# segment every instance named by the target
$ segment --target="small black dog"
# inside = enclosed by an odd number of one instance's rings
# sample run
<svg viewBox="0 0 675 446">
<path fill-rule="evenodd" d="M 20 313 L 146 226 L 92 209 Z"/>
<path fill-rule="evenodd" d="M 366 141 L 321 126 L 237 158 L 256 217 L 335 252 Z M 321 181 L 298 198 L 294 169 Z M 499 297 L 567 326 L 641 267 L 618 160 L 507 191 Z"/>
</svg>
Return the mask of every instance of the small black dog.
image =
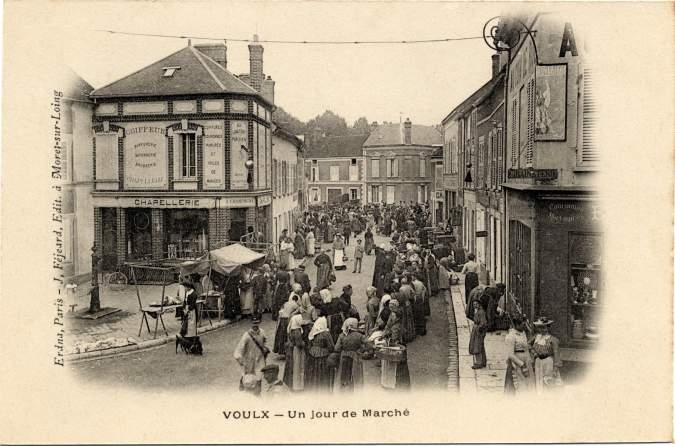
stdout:
<svg viewBox="0 0 675 446">
<path fill-rule="evenodd" d="M 187 354 L 198 355 L 203 355 L 203 347 L 201 342 L 199 336 L 187 337 L 176 335 L 175 351 L 177 355 L 179 347 L 183 352 Z"/>
</svg>

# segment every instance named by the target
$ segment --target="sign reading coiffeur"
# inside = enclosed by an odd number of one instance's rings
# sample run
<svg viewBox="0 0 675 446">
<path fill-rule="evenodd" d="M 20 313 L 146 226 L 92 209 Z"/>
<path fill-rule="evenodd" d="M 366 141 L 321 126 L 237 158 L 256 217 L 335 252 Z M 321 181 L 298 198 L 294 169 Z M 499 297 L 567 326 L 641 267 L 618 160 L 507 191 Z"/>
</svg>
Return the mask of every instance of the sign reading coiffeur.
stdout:
<svg viewBox="0 0 675 446">
<path fill-rule="evenodd" d="M 168 187 L 167 143 L 165 126 L 157 123 L 142 125 L 132 125 L 126 128 L 126 135 L 124 139 L 124 188 L 129 189 L 164 189 Z"/>
</svg>

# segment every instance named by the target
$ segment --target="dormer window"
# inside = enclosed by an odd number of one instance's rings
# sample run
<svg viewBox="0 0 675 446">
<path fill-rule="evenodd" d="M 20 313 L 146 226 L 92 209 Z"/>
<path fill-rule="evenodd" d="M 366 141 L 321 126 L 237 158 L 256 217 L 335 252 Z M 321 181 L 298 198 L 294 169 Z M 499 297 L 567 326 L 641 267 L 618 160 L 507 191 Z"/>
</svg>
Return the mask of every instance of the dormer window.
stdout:
<svg viewBox="0 0 675 446">
<path fill-rule="evenodd" d="M 172 67 L 163 67 L 164 73 L 163 72 L 163 77 L 173 77 L 174 74 L 176 70 L 178 70 L 182 67 L 178 66 L 174 66 Z"/>
</svg>

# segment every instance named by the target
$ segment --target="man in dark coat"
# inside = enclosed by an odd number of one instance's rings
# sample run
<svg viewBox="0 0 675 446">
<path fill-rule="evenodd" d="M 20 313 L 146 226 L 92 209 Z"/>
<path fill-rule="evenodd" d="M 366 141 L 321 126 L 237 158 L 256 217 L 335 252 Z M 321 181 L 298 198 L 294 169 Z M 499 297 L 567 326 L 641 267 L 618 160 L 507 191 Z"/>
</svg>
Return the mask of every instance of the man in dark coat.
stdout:
<svg viewBox="0 0 675 446">
<path fill-rule="evenodd" d="M 299 283 L 302 287 L 303 292 L 310 293 L 311 289 L 311 285 L 310 280 L 308 275 L 305 271 L 305 266 L 300 264 L 296 270 L 295 270 L 293 278 L 295 283 Z"/>
</svg>

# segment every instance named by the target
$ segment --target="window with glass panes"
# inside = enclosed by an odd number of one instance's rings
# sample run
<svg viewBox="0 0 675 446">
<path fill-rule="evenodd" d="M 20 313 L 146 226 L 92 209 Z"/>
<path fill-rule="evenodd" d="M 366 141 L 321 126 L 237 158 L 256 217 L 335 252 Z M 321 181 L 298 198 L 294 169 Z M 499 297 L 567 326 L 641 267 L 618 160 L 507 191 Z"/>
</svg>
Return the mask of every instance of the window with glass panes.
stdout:
<svg viewBox="0 0 675 446">
<path fill-rule="evenodd" d="M 181 147 L 181 176 L 185 178 L 196 177 L 196 139 L 194 133 L 184 133 L 180 135 Z"/>
</svg>

